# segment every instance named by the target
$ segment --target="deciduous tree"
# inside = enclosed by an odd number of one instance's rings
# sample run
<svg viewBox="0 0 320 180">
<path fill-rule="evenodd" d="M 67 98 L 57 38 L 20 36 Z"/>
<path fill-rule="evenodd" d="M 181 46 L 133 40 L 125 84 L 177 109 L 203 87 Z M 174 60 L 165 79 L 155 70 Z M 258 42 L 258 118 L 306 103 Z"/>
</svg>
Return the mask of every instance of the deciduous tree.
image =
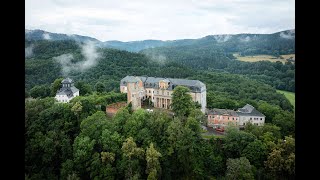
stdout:
<svg viewBox="0 0 320 180">
<path fill-rule="evenodd" d="M 248 159 L 244 157 L 239 157 L 241 158 L 233 159 L 228 159 L 226 164 L 227 164 L 226 178 L 228 179 L 241 180 L 252 180 L 254 179 L 253 168 Z"/>
<path fill-rule="evenodd" d="M 62 83 L 63 78 L 59 78 L 55 80 L 51 85 L 51 96 L 55 96 L 57 92 L 57 90 L 59 90 L 62 86 L 61 81 Z"/>
<path fill-rule="evenodd" d="M 148 175 L 148 180 L 156 180 L 158 176 L 159 177 L 161 172 L 161 168 L 159 158 L 161 157 L 161 153 L 158 152 L 154 147 L 153 143 L 150 143 L 150 146 L 147 148 L 146 153 L 146 157 L 147 165 L 146 172 Z"/>
<path fill-rule="evenodd" d="M 190 94 L 187 93 L 191 91 L 186 87 L 181 86 L 177 86 L 174 90 L 172 94 L 172 101 L 171 106 L 176 116 L 188 116 L 190 113 L 195 107 Z"/>
</svg>

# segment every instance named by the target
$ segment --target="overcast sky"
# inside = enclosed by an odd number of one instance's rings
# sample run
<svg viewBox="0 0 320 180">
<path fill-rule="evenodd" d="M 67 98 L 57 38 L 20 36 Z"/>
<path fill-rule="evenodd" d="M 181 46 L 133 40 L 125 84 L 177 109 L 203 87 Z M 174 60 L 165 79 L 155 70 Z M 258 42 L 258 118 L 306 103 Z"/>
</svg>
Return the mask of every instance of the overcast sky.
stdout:
<svg viewBox="0 0 320 180">
<path fill-rule="evenodd" d="M 295 28 L 295 0 L 25 0 L 25 29 L 40 29 L 51 32 L 59 33 L 84 35 L 96 38 L 101 41 L 114 40 L 127 41 L 151 39 L 167 40 L 193 38 L 199 38 L 207 35 L 222 34 L 253 33 L 272 33 Z"/>
</svg>

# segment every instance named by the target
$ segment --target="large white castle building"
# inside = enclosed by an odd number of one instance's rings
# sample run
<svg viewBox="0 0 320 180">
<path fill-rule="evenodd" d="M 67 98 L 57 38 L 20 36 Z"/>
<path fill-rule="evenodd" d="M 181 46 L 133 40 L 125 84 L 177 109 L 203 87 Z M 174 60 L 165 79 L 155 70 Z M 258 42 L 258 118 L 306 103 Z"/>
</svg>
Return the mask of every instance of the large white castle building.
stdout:
<svg viewBox="0 0 320 180">
<path fill-rule="evenodd" d="M 127 93 L 127 103 L 132 103 L 132 107 L 134 110 L 140 108 L 142 101 L 148 99 L 152 102 L 153 106 L 157 108 L 170 109 L 170 105 L 172 101 L 172 94 L 175 87 L 180 86 L 184 86 L 190 89 L 189 95 L 190 94 L 194 102 L 198 102 L 201 106 L 201 111 L 205 114 L 206 106 L 206 85 L 198 80 L 177 79 L 173 78 L 150 77 L 140 76 L 127 76 L 120 81 L 120 93 Z"/>
<path fill-rule="evenodd" d="M 62 80 L 62 86 L 57 92 L 55 98 L 58 102 L 64 102 L 64 103 L 68 102 L 72 99 L 77 96 L 79 96 L 79 89 L 77 89 L 74 85 L 73 80 L 69 78 L 65 78 L 67 79 Z"/>
</svg>

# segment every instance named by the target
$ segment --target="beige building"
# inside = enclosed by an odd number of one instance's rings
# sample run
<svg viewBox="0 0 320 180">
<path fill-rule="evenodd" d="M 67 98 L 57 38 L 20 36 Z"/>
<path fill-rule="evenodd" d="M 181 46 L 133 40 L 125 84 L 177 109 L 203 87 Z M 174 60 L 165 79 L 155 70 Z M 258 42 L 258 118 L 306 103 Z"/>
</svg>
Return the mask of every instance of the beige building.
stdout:
<svg viewBox="0 0 320 180">
<path fill-rule="evenodd" d="M 253 125 L 262 126 L 264 125 L 265 121 L 265 115 L 260 112 L 251 105 L 250 104 L 246 104 L 243 108 L 239 108 L 236 113 L 238 114 L 239 118 L 239 124 L 240 126 L 244 126 L 249 122 L 253 124 Z"/>
<path fill-rule="evenodd" d="M 155 77 L 133 76 L 127 76 L 121 80 L 120 85 L 120 91 L 123 93 L 127 93 L 127 102 L 132 104 L 133 109 L 141 108 L 141 102 L 148 99 L 152 102 L 153 106 L 159 108 L 170 109 L 170 105 L 172 101 L 171 97 L 174 89 L 177 86 L 184 86 L 190 88 L 190 94 L 194 102 L 198 102 L 201 106 L 201 111 L 205 114 L 206 104 L 206 85 L 198 80 L 177 79 L 173 78 L 159 78 Z"/>
<path fill-rule="evenodd" d="M 243 108 L 239 108 L 237 111 L 226 109 L 219 109 L 215 108 L 213 109 L 207 110 L 208 121 L 207 126 L 224 130 L 226 126 L 231 125 L 235 125 L 239 127 L 243 127 L 250 122 L 254 125 L 261 126 L 263 126 L 265 122 L 265 115 L 260 112 L 253 107 L 252 105 L 248 104 L 246 104 Z"/>
</svg>

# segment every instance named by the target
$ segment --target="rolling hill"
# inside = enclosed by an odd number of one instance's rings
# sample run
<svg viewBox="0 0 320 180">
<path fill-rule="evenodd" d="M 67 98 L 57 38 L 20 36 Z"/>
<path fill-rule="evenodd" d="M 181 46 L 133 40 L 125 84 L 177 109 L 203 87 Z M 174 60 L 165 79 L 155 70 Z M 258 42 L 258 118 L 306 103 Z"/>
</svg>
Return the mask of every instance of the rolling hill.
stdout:
<svg viewBox="0 0 320 180">
<path fill-rule="evenodd" d="M 130 41 L 129 42 L 115 41 L 107 41 L 103 42 L 99 40 L 87 36 L 62 34 L 56 33 L 52 33 L 41 30 L 29 30 L 25 29 L 25 36 L 27 40 L 72 40 L 79 41 L 83 42 L 88 40 L 95 41 L 101 47 L 113 48 L 133 52 L 138 52 L 142 50 L 163 47 L 192 46 L 198 48 L 214 47 L 217 49 L 221 49 L 227 53 L 231 53 L 238 52 L 243 55 L 264 54 L 274 55 L 291 54 L 295 53 L 295 29 L 278 32 L 271 34 L 235 34 L 209 35 L 202 38 L 194 39 L 167 40 L 169 41 L 156 40 Z"/>
<path fill-rule="evenodd" d="M 104 84 L 106 91 L 119 91 L 119 83 L 121 79 L 127 75 L 162 77 L 197 79 L 206 83 L 208 92 L 208 107 L 215 107 L 219 106 L 227 108 L 235 108 L 240 107 L 246 103 L 254 104 L 260 101 L 265 101 L 271 104 L 278 105 L 284 109 L 292 109 L 289 101 L 282 95 L 276 92 L 276 89 L 266 84 L 247 77 L 242 75 L 232 74 L 224 72 L 210 71 L 199 69 L 195 69 L 179 63 L 166 61 L 160 62 L 144 54 L 106 48 L 97 48 L 97 51 L 100 55 L 95 65 L 90 68 L 83 71 L 73 67 L 67 76 L 77 81 L 85 82 L 94 88 L 96 84 L 100 82 Z M 40 85 L 50 86 L 55 79 L 66 76 L 62 71 L 64 67 L 56 58 L 64 55 L 71 54 L 74 58 L 69 63 L 68 67 L 76 66 L 76 63 L 85 61 L 85 57 L 82 53 L 81 47 L 78 42 L 69 40 L 59 41 L 30 41 L 26 40 L 26 46 L 33 46 L 33 56 L 25 58 L 25 87 L 26 91 L 30 91 L 34 87 Z M 220 105 L 227 102 L 224 106 Z"/>
<path fill-rule="evenodd" d="M 268 55 L 278 57 L 288 54 L 294 54 L 295 50 L 295 30 L 291 30 L 283 31 L 271 34 L 247 34 L 225 35 L 212 35 L 197 39 L 188 39 L 168 41 L 151 40 L 124 42 L 118 41 L 110 41 L 102 42 L 96 39 L 86 36 L 51 33 L 40 30 L 26 30 L 26 57 L 32 54 L 35 56 L 27 58 L 29 60 L 33 58 L 39 61 L 46 60 L 53 68 L 55 67 L 51 62 L 53 57 L 68 53 L 76 53 L 75 62 L 83 58 L 78 47 L 79 43 L 83 43 L 88 40 L 93 41 L 102 49 L 106 48 L 106 52 L 111 49 L 125 50 L 131 52 L 135 52 L 139 51 L 139 57 L 142 53 L 148 63 L 155 63 L 162 66 L 169 64 L 173 64 L 190 68 L 194 71 L 225 72 L 243 75 L 248 77 L 270 85 L 277 89 L 295 92 L 295 64 L 290 62 L 282 64 L 262 61 L 252 63 L 237 61 L 233 54 L 236 53 L 240 56 Z M 39 66 L 35 63 L 34 66 Z"/>
<path fill-rule="evenodd" d="M 88 41 L 100 42 L 100 41 L 96 39 L 91 37 L 78 35 L 74 34 L 70 35 L 69 34 L 53 33 L 37 29 L 35 30 L 31 30 L 25 29 L 25 39 L 30 41 L 35 40 L 48 40 L 52 41 L 69 40 L 73 40 L 83 42 L 90 40 Z"/>
</svg>

